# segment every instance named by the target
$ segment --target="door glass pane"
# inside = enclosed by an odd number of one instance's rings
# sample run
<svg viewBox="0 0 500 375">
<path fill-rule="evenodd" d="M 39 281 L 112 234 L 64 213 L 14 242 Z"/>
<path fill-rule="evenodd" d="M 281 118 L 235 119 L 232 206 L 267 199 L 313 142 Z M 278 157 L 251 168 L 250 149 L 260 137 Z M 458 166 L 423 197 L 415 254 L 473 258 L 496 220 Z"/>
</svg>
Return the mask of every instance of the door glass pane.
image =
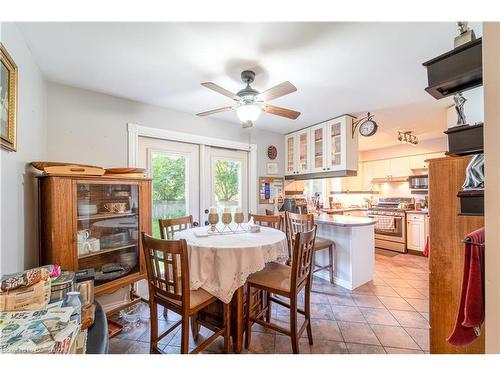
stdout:
<svg viewBox="0 0 500 375">
<path fill-rule="evenodd" d="M 77 183 L 77 238 L 78 270 L 93 268 L 95 272 L 95 285 L 101 285 L 129 274 L 139 272 L 139 247 L 138 216 L 139 212 L 138 191 L 138 185 L 132 184 L 97 184 Z"/>
<path fill-rule="evenodd" d="M 314 168 L 322 168 L 323 166 L 323 128 L 319 128 L 314 131 Z"/>
<path fill-rule="evenodd" d="M 340 164 L 341 162 L 341 125 L 340 123 L 336 123 L 331 125 L 331 166 L 335 166 Z"/>
<path fill-rule="evenodd" d="M 287 140 L 287 156 L 288 154 L 287 163 L 287 172 L 293 172 L 294 170 L 294 139 L 293 137 L 289 137 Z"/>
<path fill-rule="evenodd" d="M 152 216 L 153 224 L 153 236 L 159 238 L 160 234 L 158 219 L 181 217 L 185 216 L 189 213 L 188 201 L 188 180 L 187 180 L 189 164 L 189 158 L 180 154 L 160 152 L 152 152 L 151 157 L 151 171 L 153 182 L 153 212 Z"/>
<path fill-rule="evenodd" d="M 231 207 L 234 212 L 234 207 L 242 207 L 242 201 L 241 168 L 242 168 L 241 161 L 218 158 L 213 160 L 212 190 L 213 192 L 212 202 L 221 212 L 224 207 Z"/>
<path fill-rule="evenodd" d="M 307 133 L 303 133 L 299 135 L 299 150 L 300 148 L 299 157 L 299 170 L 302 171 L 306 171 L 307 169 L 308 159 L 307 161 L 308 138 Z"/>
</svg>

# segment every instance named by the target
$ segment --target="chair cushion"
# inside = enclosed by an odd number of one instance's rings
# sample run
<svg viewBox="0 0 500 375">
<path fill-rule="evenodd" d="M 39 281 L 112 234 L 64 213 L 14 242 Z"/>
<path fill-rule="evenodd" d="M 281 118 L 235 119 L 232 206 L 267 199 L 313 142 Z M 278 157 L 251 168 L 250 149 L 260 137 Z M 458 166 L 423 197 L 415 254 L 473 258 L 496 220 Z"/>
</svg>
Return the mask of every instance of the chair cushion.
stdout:
<svg viewBox="0 0 500 375">
<path fill-rule="evenodd" d="M 289 266 L 273 262 L 268 263 L 264 269 L 253 274 L 249 276 L 247 281 L 258 286 L 261 286 L 285 292 L 290 292 L 291 278 L 291 267 Z"/>
<path fill-rule="evenodd" d="M 194 309 L 198 306 L 201 305 L 211 299 L 215 297 L 201 288 L 198 288 L 200 289 L 190 291 L 190 309 Z M 175 304 L 181 306 L 181 301 L 175 300 L 169 298 L 165 298 L 170 302 Z"/>
<path fill-rule="evenodd" d="M 333 241 L 325 238 L 320 237 L 316 237 L 315 239 L 314 250 L 319 250 L 327 248 L 330 246 L 331 246 L 335 243 Z"/>
</svg>

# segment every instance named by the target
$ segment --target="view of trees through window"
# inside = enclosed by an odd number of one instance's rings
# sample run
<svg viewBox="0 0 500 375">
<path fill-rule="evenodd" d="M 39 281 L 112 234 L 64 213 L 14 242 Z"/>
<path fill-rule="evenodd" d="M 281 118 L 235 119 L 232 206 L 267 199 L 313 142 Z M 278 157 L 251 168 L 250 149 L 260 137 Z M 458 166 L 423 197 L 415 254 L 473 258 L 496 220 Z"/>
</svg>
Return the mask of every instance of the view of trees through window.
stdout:
<svg viewBox="0 0 500 375">
<path fill-rule="evenodd" d="M 160 238 L 158 219 L 163 218 L 171 218 L 187 216 L 186 197 L 186 173 L 187 161 L 185 157 L 178 155 L 159 154 L 152 154 L 153 201 L 153 235 Z"/>
<path fill-rule="evenodd" d="M 241 163 L 236 161 L 224 160 L 220 159 L 215 161 L 215 193 L 217 202 L 219 206 L 236 206 L 240 205 L 240 173 Z"/>
<path fill-rule="evenodd" d="M 188 159 L 181 155 L 161 153 L 152 153 L 152 167 L 153 189 L 153 212 L 152 217 L 153 223 L 153 236 L 159 238 L 160 234 L 159 228 L 158 219 L 163 218 L 171 218 L 180 217 L 188 215 L 186 175 L 188 170 Z M 228 206 L 234 207 L 241 205 L 240 198 L 240 180 L 241 163 L 237 161 L 218 159 L 214 161 L 214 190 L 216 204 L 221 208 Z"/>
</svg>

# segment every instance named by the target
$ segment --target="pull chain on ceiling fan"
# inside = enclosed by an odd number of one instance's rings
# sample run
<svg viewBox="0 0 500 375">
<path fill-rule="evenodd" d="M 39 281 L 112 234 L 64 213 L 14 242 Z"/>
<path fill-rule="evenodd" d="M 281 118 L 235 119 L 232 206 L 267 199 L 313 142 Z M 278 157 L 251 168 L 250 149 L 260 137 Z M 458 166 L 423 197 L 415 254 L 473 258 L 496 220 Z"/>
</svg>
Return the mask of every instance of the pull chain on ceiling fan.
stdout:
<svg viewBox="0 0 500 375">
<path fill-rule="evenodd" d="M 249 85 L 255 80 L 255 72 L 246 70 L 241 73 L 242 80 L 247 86 L 235 94 L 212 82 L 205 82 L 200 84 L 231 99 L 236 102 L 233 105 L 198 113 L 197 116 L 205 116 L 228 111 L 235 110 L 239 119 L 243 122 L 243 127 L 251 127 L 263 111 L 275 115 L 295 120 L 300 114 L 300 112 L 267 104 L 268 101 L 284 96 L 297 91 L 297 89 L 294 85 L 287 81 L 273 87 L 261 93 Z"/>
</svg>

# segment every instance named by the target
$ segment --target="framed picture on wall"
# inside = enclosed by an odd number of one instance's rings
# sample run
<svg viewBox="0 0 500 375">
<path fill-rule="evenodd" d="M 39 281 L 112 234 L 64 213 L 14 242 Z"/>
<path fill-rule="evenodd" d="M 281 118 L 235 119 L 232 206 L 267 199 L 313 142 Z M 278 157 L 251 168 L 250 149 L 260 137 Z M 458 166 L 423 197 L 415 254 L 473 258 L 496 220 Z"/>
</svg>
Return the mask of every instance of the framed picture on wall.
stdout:
<svg viewBox="0 0 500 375">
<path fill-rule="evenodd" d="M 17 104 L 18 72 L 17 67 L 13 60 L 1 42 L 0 45 L 0 146 L 11 151 L 16 151 L 17 143 Z"/>
<path fill-rule="evenodd" d="M 273 175 L 278 174 L 278 163 L 273 162 L 269 162 L 268 164 L 267 162 L 267 174 L 269 175 Z"/>
</svg>

